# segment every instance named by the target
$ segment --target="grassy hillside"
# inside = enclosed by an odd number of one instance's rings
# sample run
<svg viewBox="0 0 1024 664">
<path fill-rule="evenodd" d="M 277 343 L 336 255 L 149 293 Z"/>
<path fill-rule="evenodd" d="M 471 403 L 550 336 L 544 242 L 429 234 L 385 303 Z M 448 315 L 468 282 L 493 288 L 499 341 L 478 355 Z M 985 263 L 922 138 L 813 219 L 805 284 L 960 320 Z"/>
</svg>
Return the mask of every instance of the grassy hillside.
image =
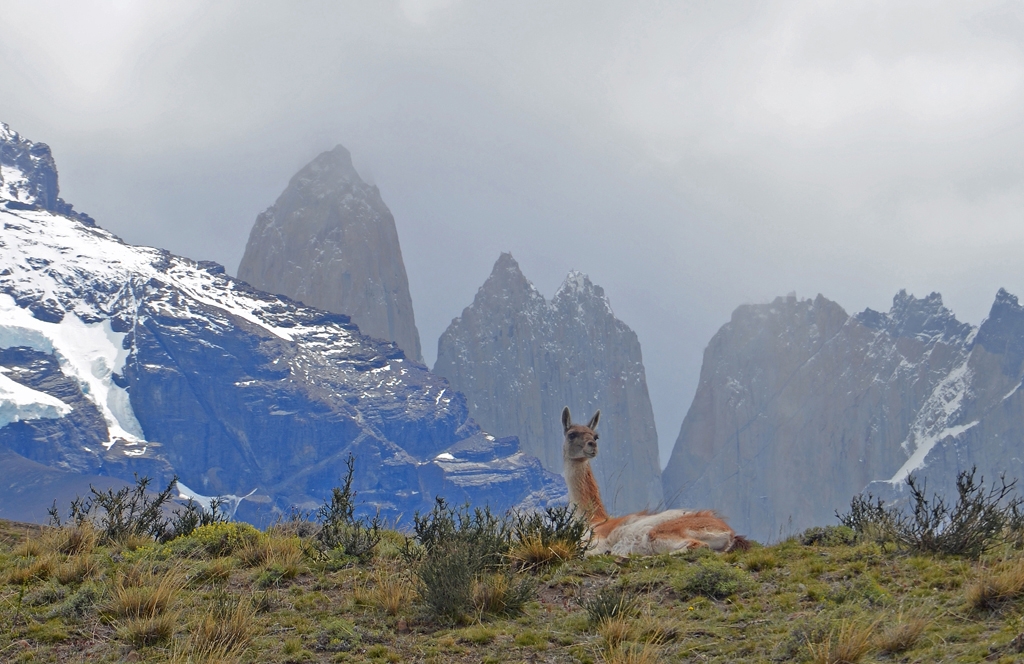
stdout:
<svg viewBox="0 0 1024 664">
<path fill-rule="evenodd" d="M 136 535 L 118 543 L 103 543 L 102 533 L 88 524 L 45 529 L 3 522 L 0 533 L 0 662 L 170 661 L 175 662 L 519 662 L 717 662 L 756 661 L 1019 662 L 1024 645 L 1024 554 L 1006 544 L 977 560 L 907 553 L 872 542 L 846 544 L 853 532 L 835 528 L 786 542 L 730 554 L 703 553 L 617 560 L 607 556 L 537 564 L 543 558 L 520 547 L 473 585 L 472 610 L 445 617 L 423 600 L 423 552 L 398 533 L 388 532 L 361 559 L 316 548 L 304 524 L 292 523 L 261 533 L 241 524 L 212 524 L 162 544 Z M 521 609 L 509 596 L 523 591 Z"/>
</svg>

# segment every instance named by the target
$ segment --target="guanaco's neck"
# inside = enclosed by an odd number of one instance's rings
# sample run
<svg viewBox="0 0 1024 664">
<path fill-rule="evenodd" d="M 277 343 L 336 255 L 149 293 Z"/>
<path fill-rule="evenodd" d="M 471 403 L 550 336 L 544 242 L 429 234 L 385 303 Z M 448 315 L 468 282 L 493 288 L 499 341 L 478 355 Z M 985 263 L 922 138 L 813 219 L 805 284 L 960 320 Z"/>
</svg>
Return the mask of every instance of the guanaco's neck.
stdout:
<svg viewBox="0 0 1024 664">
<path fill-rule="evenodd" d="M 594 524 L 605 521 L 609 518 L 601 499 L 599 489 L 590 466 L 589 459 L 564 459 L 564 473 L 568 489 L 570 504 L 574 505 L 578 511 L 585 515 Z"/>
</svg>

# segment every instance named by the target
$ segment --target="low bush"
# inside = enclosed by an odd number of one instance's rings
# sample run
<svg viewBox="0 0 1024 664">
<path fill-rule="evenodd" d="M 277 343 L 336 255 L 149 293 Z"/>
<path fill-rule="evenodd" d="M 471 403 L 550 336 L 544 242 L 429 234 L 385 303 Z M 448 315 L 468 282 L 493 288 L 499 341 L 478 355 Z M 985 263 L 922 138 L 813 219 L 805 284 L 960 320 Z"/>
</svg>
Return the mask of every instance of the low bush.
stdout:
<svg viewBox="0 0 1024 664">
<path fill-rule="evenodd" d="M 173 511 L 171 518 L 166 517 L 178 479 L 174 476 L 165 488 L 155 493 L 150 490 L 151 478 L 135 474 L 135 485 L 101 491 L 90 485 L 90 495 L 72 500 L 66 520 L 61 518 L 56 502 L 48 509 L 50 524 L 58 528 L 65 541 L 64 548 L 77 548 L 95 546 L 97 537 L 103 543 L 131 544 L 132 549 L 142 540 L 166 542 L 176 537 L 190 534 L 201 526 L 225 522 L 230 519 L 220 510 L 223 500 L 213 499 L 209 512 L 191 499 L 182 507 Z M 98 528 L 98 533 L 92 533 L 92 527 Z M 75 551 L 62 551 L 69 554 Z"/>
<path fill-rule="evenodd" d="M 513 519 L 512 534 L 511 557 L 524 567 L 540 566 L 572 559 L 582 558 L 589 547 L 592 539 L 592 532 L 588 523 L 576 511 L 574 507 L 566 505 L 546 508 L 543 512 L 535 512 L 516 514 Z"/>
<path fill-rule="evenodd" d="M 494 574 L 507 571 L 509 552 L 512 540 L 512 531 L 508 518 L 495 516 L 487 508 L 471 510 L 468 505 L 457 509 L 449 505 L 442 498 L 438 498 L 430 514 L 414 516 L 414 532 L 420 548 L 407 547 L 406 555 L 415 566 L 420 585 L 420 595 L 434 616 L 446 621 L 459 621 L 474 612 L 510 614 L 518 611 L 534 594 L 533 584 L 527 579 L 513 580 L 507 576 L 499 593 Z"/>
<path fill-rule="evenodd" d="M 809 528 L 800 536 L 800 540 L 803 545 L 810 546 L 829 546 L 829 547 L 850 545 L 856 542 L 857 538 L 857 532 L 853 527 L 846 525 L 835 526 L 815 527 Z"/>
<path fill-rule="evenodd" d="M 175 539 L 167 546 L 178 555 L 203 555 L 213 557 L 230 556 L 255 543 L 259 538 L 264 537 L 257 529 L 247 523 L 237 522 L 217 522 L 196 527 L 190 534 Z"/>
<path fill-rule="evenodd" d="M 577 602 L 586 612 L 591 625 L 600 625 L 604 620 L 635 616 L 639 610 L 639 597 L 635 591 L 621 585 L 610 584 L 602 587 L 595 595 L 578 598 Z"/>
<path fill-rule="evenodd" d="M 752 584 L 750 577 L 740 570 L 734 568 L 715 558 L 703 558 L 690 568 L 689 572 L 678 586 L 677 590 L 687 597 L 702 596 L 715 599 L 721 599 L 748 590 Z"/>
<path fill-rule="evenodd" d="M 346 555 L 355 557 L 364 563 L 372 556 L 374 549 L 381 538 L 384 524 L 378 513 L 369 519 L 355 517 L 355 492 L 352 488 L 355 461 L 354 456 L 350 454 L 347 460 L 347 473 L 340 487 L 333 487 L 330 500 L 319 508 L 316 513 L 316 519 L 320 527 L 312 539 L 317 549 L 323 557 L 333 551 L 341 551 Z"/>
<path fill-rule="evenodd" d="M 893 506 L 887 506 L 878 498 L 858 496 L 852 500 L 850 512 L 837 515 L 842 525 L 851 528 L 859 537 L 894 542 L 905 550 L 962 556 L 976 559 L 1000 543 L 1018 541 L 1024 522 L 1021 509 L 1024 500 L 1014 495 L 1016 480 L 1007 482 L 1005 475 L 1000 476 L 997 483 L 986 489 L 982 477 L 975 481 L 976 467 L 958 473 L 956 480 L 957 499 L 951 506 L 936 493 L 929 499 L 926 493 L 926 483 L 911 473 L 906 480 L 910 495 L 909 514 Z"/>
<path fill-rule="evenodd" d="M 940 553 L 978 558 L 1001 540 L 1013 515 L 1019 511 L 1021 498 L 1011 497 L 1017 480 L 1007 482 L 1004 474 L 999 477 L 999 483 L 986 491 L 982 477 L 975 483 L 976 467 L 968 471 L 961 471 L 956 478 L 957 501 L 949 507 L 941 496 L 935 495 L 928 501 L 925 492 L 925 482 L 919 485 L 913 474 L 906 479 L 911 492 L 912 514 L 901 522 L 897 529 L 897 542 L 911 550 Z"/>
</svg>

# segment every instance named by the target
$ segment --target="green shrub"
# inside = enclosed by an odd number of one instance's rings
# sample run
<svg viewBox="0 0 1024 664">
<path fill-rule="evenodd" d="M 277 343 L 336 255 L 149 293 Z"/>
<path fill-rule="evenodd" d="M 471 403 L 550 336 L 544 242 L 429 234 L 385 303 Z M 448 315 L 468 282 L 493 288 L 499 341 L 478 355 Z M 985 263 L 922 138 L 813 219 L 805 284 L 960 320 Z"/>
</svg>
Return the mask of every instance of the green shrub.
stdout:
<svg viewBox="0 0 1024 664">
<path fill-rule="evenodd" d="M 591 625 L 596 625 L 605 620 L 636 615 L 639 609 L 639 598 L 636 591 L 621 585 L 614 585 L 610 584 L 603 587 L 593 596 L 581 598 L 577 600 L 579 604 L 586 612 Z"/>
<path fill-rule="evenodd" d="M 1020 532 L 1024 529 L 1023 499 L 1013 496 L 1017 480 L 1009 481 L 1001 474 L 998 483 L 986 490 L 982 477 L 975 481 L 976 467 L 959 472 L 956 479 L 957 500 L 953 505 L 948 505 L 943 497 L 935 494 L 929 499 L 926 494 L 926 483 L 912 474 L 905 479 L 910 492 L 909 514 L 870 496 L 857 496 L 851 502 L 851 512 L 837 516 L 842 524 L 852 529 L 862 538 L 872 538 L 879 542 L 891 540 L 905 550 L 963 556 L 976 559 L 999 543 L 1020 541 Z"/>
<path fill-rule="evenodd" d="M 175 553 L 191 555 L 196 553 L 213 557 L 229 556 L 256 541 L 261 535 L 260 531 L 249 524 L 241 522 L 217 522 L 197 527 L 188 535 L 176 538 L 168 545 Z"/>
<path fill-rule="evenodd" d="M 747 590 L 751 584 L 751 580 L 747 574 L 726 564 L 719 560 L 706 558 L 700 560 L 694 565 L 678 588 L 680 592 L 689 597 L 698 596 L 719 599 Z"/>
<path fill-rule="evenodd" d="M 850 545 L 854 544 L 857 540 L 857 533 L 852 527 L 845 525 L 838 526 L 812 527 L 804 531 L 800 538 L 802 544 L 809 546 L 815 545 L 828 547 Z"/>
<path fill-rule="evenodd" d="M 346 555 L 355 557 L 364 562 L 372 556 L 374 549 L 381 538 L 384 525 L 378 514 L 371 519 L 355 518 L 355 492 L 352 488 L 354 472 L 354 455 L 350 454 L 346 462 L 347 472 L 341 487 L 333 487 L 330 501 L 319 508 L 316 513 L 316 519 L 321 527 L 314 537 L 314 544 L 324 558 L 331 552 L 340 550 Z"/>
<path fill-rule="evenodd" d="M 459 621 L 475 611 L 485 613 L 515 613 L 533 596 L 535 591 L 529 580 L 515 579 L 509 571 L 507 555 L 511 547 L 512 533 L 508 517 L 496 517 L 487 508 L 471 510 L 468 505 L 455 509 L 439 497 L 430 513 L 424 516 L 414 515 L 414 532 L 420 548 L 406 547 L 406 555 L 415 566 L 420 585 L 420 594 L 433 615 L 445 621 Z M 487 585 L 496 583 L 494 573 L 504 573 L 506 581 L 500 594 L 493 588 L 488 592 Z"/>
<path fill-rule="evenodd" d="M 942 497 L 934 494 L 930 501 L 926 498 L 924 482 L 919 486 L 914 475 L 908 476 L 907 484 L 911 492 L 912 514 L 898 524 L 897 542 L 910 550 L 958 555 L 976 559 L 1004 539 L 1005 531 L 1019 511 L 1021 498 L 1009 498 L 1015 487 L 1016 481 L 1007 482 L 1004 474 L 999 477 L 999 484 L 985 490 L 983 478 L 975 482 L 976 467 L 968 471 L 961 471 L 956 478 L 957 500 L 953 506 L 947 506 Z"/>
<path fill-rule="evenodd" d="M 80 528 L 88 524 L 95 525 L 99 530 L 100 540 L 105 543 L 124 543 L 133 539 L 148 538 L 162 542 L 166 542 L 179 536 L 189 534 L 199 527 L 228 521 L 227 516 L 219 509 L 224 502 L 219 498 L 212 500 L 210 512 L 206 511 L 191 499 L 181 508 L 174 510 L 172 518 L 166 516 L 178 479 L 174 476 L 164 489 L 155 493 L 150 491 L 151 478 L 135 474 L 135 486 L 100 491 L 90 484 L 90 495 L 72 500 L 66 522 L 62 520 L 55 501 L 48 511 L 51 525 L 58 527 L 69 526 Z"/>
</svg>

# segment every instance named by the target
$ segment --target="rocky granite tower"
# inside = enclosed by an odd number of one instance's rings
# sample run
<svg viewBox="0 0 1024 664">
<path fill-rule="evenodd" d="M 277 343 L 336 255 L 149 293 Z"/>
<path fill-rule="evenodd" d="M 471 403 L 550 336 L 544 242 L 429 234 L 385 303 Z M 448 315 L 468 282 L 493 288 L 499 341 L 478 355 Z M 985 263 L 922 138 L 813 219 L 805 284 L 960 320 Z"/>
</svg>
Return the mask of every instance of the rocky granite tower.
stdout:
<svg viewBox="0 0 1024 664">
<path fill-rule="evenodd" d="M 567 404 L 579 420 L 601 408 L 600 453 L 593 465 L 606 505 L 616 513 L 656 507 L 661 504 L 657 436 L 637 335 L 614 316 L 603 290 L 579 272 L 571 272 L 549 303 L 524 276 L 512 255 L 502 254 L 474 300 L 440 337 L 434 372 L 449 379 L 453 387 L 466 395 L 471 415 L 486 429 L 500 435 L 518 435 L 524 452 L 539 457 L 547 470 L 562 472 L 560 411 Z"/>
<path fill-rule="evenodd" d="M 296 174 L 274 205 L 259 215 L 252 229 L 238 272 L 238 277 L 261 290 L 284 295 L 314 307 L 350 316 L 364 334 L 395 342 L 412 359 L 422 361 L 419 335 L 415 323 L 411 298 L 394 219 L 381 197 L 378 188 L 362 181 L 353 166 L 349 152 L 341 145 L 321 154 Z"/>
<path fill-rule="evenodd" d="M 697 393 L 685 417 L 662 482 L 669 506 L 710 507 L 719 511 L 737 531 L 765 541 L 811 526 L 835 523 L 834 511 L 847 509 L 850 499 L 875 479 L 891 479 L 916 451 L 949 429 L 948 415 L 958 409 L 965 390 L 962 384 L 975 334 L 973 326 L 957 321 L 936 292 L 920 300 L 901 290 L 888 314 L 869 310 L 853 316 L 819 294 L 816 299 L 778 298 L 770 304 L 740 306 L 706 348 Z M 1021 378 L 1021 362 L 1015 358 L 1011 381 L 1002 381 L 1000 389 Z"/>
</svg>

